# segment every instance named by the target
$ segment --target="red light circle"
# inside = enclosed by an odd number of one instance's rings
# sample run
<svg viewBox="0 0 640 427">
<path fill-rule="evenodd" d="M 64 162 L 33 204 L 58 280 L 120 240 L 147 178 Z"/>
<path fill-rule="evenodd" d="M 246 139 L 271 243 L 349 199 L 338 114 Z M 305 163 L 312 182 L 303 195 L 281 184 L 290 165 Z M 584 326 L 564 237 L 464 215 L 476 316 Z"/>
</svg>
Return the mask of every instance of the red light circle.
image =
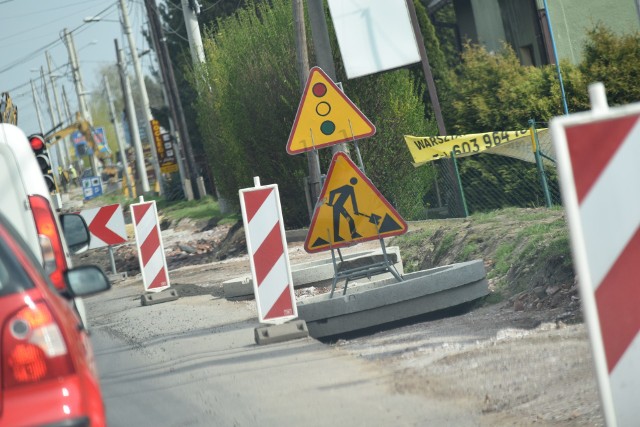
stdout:
<svg viewBox="0 0 640 427">
<path fill-rule="evenodd" d="M 44 140 L 41 136 L 34 135 L 29 138 L 29 140 L 32 150 L 37 151 L 42 150 L 45 146 Z"/>
<path fill-rule="evenodd" d="M 313 94 L 317 97 L 321 97 L 325 95 L 327 92 L 327 88 L 325 84 L 323 83 L 317 83 L 313 85 L 312 90 Z"/>
</svg>

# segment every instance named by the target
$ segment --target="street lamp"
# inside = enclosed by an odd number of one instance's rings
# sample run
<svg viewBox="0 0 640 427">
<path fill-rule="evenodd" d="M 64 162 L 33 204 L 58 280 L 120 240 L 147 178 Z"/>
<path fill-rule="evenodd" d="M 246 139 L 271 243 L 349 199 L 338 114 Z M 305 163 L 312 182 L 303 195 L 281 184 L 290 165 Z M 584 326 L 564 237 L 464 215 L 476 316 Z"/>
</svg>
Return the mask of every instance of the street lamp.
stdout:
<svg viewBox="0 0 640 427">
<path fill-rule="evenodd" d="M 87 17 L 86 17 L 82 20 L 86 23 L 97 22 L 103 22 L 101 21 L 108 22 L 116 22 L 120 23 L 122 21 L 118 20 L 110 19 L 105 19 L 100 16 L 89 16 Z"/>
<path fill-rule="evenodd" d="M 81 47 L 77 50 L 79 52 L 88 47 L 91 46 L 98 44 L 98 40 L 94 39 L 85 45 Z"/>
</svg>

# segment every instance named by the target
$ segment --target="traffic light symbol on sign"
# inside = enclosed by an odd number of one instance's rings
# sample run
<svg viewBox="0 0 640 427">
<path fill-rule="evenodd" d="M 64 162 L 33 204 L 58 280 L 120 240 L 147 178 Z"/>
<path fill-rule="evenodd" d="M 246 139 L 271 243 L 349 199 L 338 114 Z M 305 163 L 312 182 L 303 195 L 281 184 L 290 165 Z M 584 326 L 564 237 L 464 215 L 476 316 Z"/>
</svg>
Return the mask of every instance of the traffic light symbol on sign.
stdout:
<svg viewBox="0 0 640 427">
<path fill-rule="evenodd" d="M 287 152 L 292 155 L 352 140 L 364 138 L 374 135 L 376 131 L 375 127 L 353 103 L 319 67 L 313 67 L 310 72 L 297 112 L 287 145 Z"/>
<path fill-rule="evenodd" d="M 34 134 L 29 137 L 30 144 L 35 156 L 49 191 L 51 192 L 55 191 L 56 187 L 52 171 L 51 163 L 43 136 L 39 134 Z"/>
</svg>

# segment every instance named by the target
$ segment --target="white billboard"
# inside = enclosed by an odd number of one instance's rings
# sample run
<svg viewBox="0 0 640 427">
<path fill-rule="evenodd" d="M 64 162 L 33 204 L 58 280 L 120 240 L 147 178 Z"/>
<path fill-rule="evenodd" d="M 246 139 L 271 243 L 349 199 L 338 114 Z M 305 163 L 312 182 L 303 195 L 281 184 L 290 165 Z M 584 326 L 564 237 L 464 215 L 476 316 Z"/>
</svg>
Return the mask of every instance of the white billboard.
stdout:
<svg viewBox="0 0 640 427">
<path fill-rule="evenodd" d="M 328 0 L 329 7 L 347 76 L 350 79 L 400 67 L 406 65 L 416 63 L 421 59 L 411 23 L 409 12 L 405 0 Z"/>
</svg>

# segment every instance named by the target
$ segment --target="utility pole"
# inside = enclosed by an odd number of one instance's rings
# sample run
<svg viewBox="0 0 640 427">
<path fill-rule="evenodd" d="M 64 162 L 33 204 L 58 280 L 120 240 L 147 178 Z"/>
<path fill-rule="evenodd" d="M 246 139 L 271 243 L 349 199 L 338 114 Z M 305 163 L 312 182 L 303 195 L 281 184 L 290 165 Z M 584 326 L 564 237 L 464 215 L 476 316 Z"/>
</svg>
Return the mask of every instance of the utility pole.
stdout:
<svg viewBox="0 0 640 427">
<path fill-rule="evenodd" d="M 92 118 L 85 97 L 86 93 L 84 87 L 77 57 L 75 46 L 73 40 L 72 34 L 65 28 L 63 31 L 72 69 L 72 73 L 75 87 L 78 98 L 78 103 L 81 115 L 84 119 L 90 123 L 92 123 Z M 90 141 L 87 141 L 88 144 Z"/>
<path fill-rule="evenodd" d="M 196 0 L 182 0 L 181 4 L 186 27 L 192 60 L 196 69 L 200 68 L 204 65 L 206 60 L 197 17 L 200 11 L 200 6 Z M 222 213 L 229 213 L 229 203 L 221 196 L 218 188 L 215 184 L 215 179 L 213 185 L 215 189 L 219 207 Z M 202 177 L 196 173 L 197 177 L 197 185 L 201 196 L 205 195 L 206 191 Z M 205 85 L 210 88 L 209 83 L 205 81 Z"/>
<path fill-rule="evenodd" d="M 65 86 L 63 84 L 62 89 L 62 101 L 66 117 L 67 122 L 73 123 L 72 113 L 70 108 L 68 98 L 66 94 Z M 75 152 L 75 144 L 70 140 L 70 151 Z M 72 154 L 69 152 L 69 160 L 72 165 L 73 163 L 72 158 Z M 79 159 L 76 152 L 76 161 Z M 78 165 L 74 165 L 74 167 L 78 167 Z"/>
<path fill-rule="evenodd" d="M 33 98 L 38 122 L 39 125 L 40 133 L 44 134 L 44 128 L 41 115 L 38 99 L 37 99 L 35 86 L 33 80 L 30 80 Z"/>
<path fill-rule="evenodd" d="M 51 58 L 48 51 L 45 51 L 50 81 L 52 89 L 54 100 L 54 104 L 56 115 L 58 121 L 56 125 L 57 126 L 61 125 L 63 121 L 61 116 L 61 112 L 58 94 L 57 89 L 55 82 L 55 78 L 52 71 L 52 63 Z M 68 158 L 69 158 L 65 143 L 66 137 L 56 143 L 57 150 L 61 155 L 61 165 L 65 171 L 68 167 Z"/>
<path fill-rule="evenodd" d="M 84 87 L 77 57 L 77 54 L 73 40 L 72 34 L 64 27 L 63 32 L 71 64 L 74 83 L 78 99 L 80 114 L 85 121 L 92 125 L 92 118 L 85 97 L 86 93 Z M 93 149 L 93 154 L 89 156 L 92 172 L 94 176 L 99 176 L 99 172 L 97 166 L 97 162 L 95 156 L 96 147 L 93 141 L 86 141 L 86 143 L 91 145 Z"/>
<path fill-rule="evenodd" d="M 439 134 L 443 136 L 448 135 L 442 114 L 441 108 L 438 97 L 437 90 L 429 62 L 422 33 L 419 24 L 415 7 L 413 0 L 406 0 L 406 4 L 408 9 L 416 41 L 417 41 L 420 54 L 423 71 L 435 117 L 438 128 Z M 451 202 L 453 212 L 457 215 L 466 216 L 462 191 L 455 185 L 451 185 L 449 191 L 455 196 Z M 456 182 L 455 165 L 452 159 L 447 158 L 440 160 L 443 171 L 450 183 Z M 438 185 L 436 179 L 436 186 Z"/>
<path fill-rule="evenodd" d="M 200 7 L 197 0 L 182 0 L 181 2 L 190 48 L 191 57 L 195 67 L 201 67 L 205 62 L 205 56 L 197 16 Z M 196 183 L 200 198 L 206 195 L 206 191 L 202 177 L 196 172 Z M 224 213 L 226 210 L 226 203 L 223 203 L 218 196 L 220 207 Z"/>
<path fill-rule="evenodd" d="M 318 65 L 333 81 L 337 83 L 337 78 L 330 43 L 324 8 L 323 0 L 307 0 L 309 18 L 311 29 L 314 48 Z M 347 144 L 343 143 L 332 145 L 332 154 L 339 152 L 344 152 L 348 154 Z"/>
<path fill-rule="evenodd" d="M 185 169 L 185 160 L 183 151 L 180 142 L 180 138 L 176 126 L 175 111 L 170 108 L 169 127 L 170 134 L 173 139 L 173 149 L 175 153 L 180 179 L 182 189 L 186 199 L 189 201 L 194 199 L 192 188 L 190 182 L 189 176 Z M 167 91 L 167 86 L 165 83 L 162 70 L 158 70 L 159 76 L 159 80 L 162 90 L 164 105 L 171 105 Z M 157 56 L 158 49 L 152 36 L 152 40 L 154 47 L 154 51 L 156 54 L 156 60 L 159 64 L 160 59 Z M 188 186 L 184 185 L 189 182 Z"/>
<path fill-rule="evenodd" d="M 71 111 L 66 93 L 65 88 L 66 87 L 62 86 L 62 100 L 66 117 L 67 121 L 70 122 L 72 121 L 72 116 Z"/>
<path fill-rule="evenodd" d="M 418 44 L 424 74 L 427 85 L 431 103 L 434 111 L 437 124 L 440 135 L 444 136 L 447 135 L 447 131 L 444 122 L 439 101 L 435 84 L 424 43 L 424 40 L 420 29 L 415 6 L 412 0 L 406 0 L 406 4 L 409 12 L 414 32 L 415 38 Z"/>
<path fill-rule="evenodd" d="M 196 0 L 181 0 L 182 8 L 186 27 L 190 48 L 191 55 L 193 62 L 197 65 L 205 62 L 205 58 L 203 46 L 197 18 L 197 13 L 199 13 L 199 5 Z"/>
<path fill-rule="evenodd" d="M 197 182 L 197 171 L 185 119 L 181 101 L 179 95 L 168 51 L 162 29 L 157 14 L 153 0 L 145 0 L 145 5 L 149 20 L 151 34 L 158 54 L 159 64 L 161 68 L 164 81 L 166 85 L 170 103 L 169 108 L 180 136 L 180 141 L 183 147 L 186 161 L 185 166 L 190 178 L 189 182 L 185 181 L 185 188 L 191 188 L 191 183 Z"/>
<path fill-rule="evenodd" d="M 292 0 L 295 33 L 297 66 L 301 88 L 303 91 L 309 74 L 309 65 L 304 14 L 304 5 L 302 0 Z M 311 218 L 321 190 L 320 181 L 320 172 L 319 153 L 315 149 L 306 153 L 309 172 L 309 177 L 308 181 L 311 204 L 308 208 L 310 217 Z"/>
<path fill-rule="evenodd" d="M 129 81 L 127 76 L 123 58 L 122 50 L 119 48 L 117 39 L 114 39 L 118 65 L 121 82 L 123 95 L 125 102 L 125 108 L 129 124 L 129 128 L 136 155 L 136 163 L 138 175 L 141 182 L 142 192 L 147 194 L 150 190 L 144 159 L 144 155 L 142 145 L 140 138 L 138 124 Z"/>
<path fill-rule="evenodd" d="M 128 172 L 129 170 L 122 129 L 117 119 L 110 87 L 107 76 L 104 76 L 104 81 L 111 120 L 114 126 L 120 154 L 120 160 L 123 166 L 123 176 L 126 181 L 129 197 L 129 198 L 133 198 L 134 196 L 131 177 Z"/>
<path fill-rule="evenodd" d="M 142 104 L 142 108 L 145 121 L 147 137 L 149 141 L 151 149 L 153 167 L 160 190 L 160 195 L 164 194 L 162 187 L 161 171 L 159 165 L 157 151 L 152 137 L 153 133 L 151 122 L 153 118 L 151 113 L 149 100 L 145 82 L 140 63 L 134 38 L 132 34 L 129 22 L 128 11 L 124 0 L 119 0 L 122 17 L 122 23 L 124 31 L 127 37 L 131 56 L 140 92 L 140 100 Z"/>
<path fill-rule="evenodd" d="M 53 109 L 50 98 L 44 71 L 43 67 L 41 67 L 40 70 L 43 83 L 43 88 L 45 92 L 45 96 L 48 106 L 53 130 L 56 126 L 56 121 L 54 117 Z M 52 169 L 54 177 L 56 182 L 60 182 L 58 167 L 61 163 L 61 151 L 59 145 L 60 144 L 56 144 L 55 157 L 52 159 L 55 160 L 54 165 L 52 165 Z"/>
<path fill-rule="evenodd" d="M 40 67 L 40 71 L 41 79 L 43 83 L 43 89 L 45 93 L 45 97 L 49 110 L 49 114 L 51 122 L 52 128 L 54 130 L 56 126 L 56 122 L 48 90 L 48 87 L 43 67 Z"/>
</svg>

